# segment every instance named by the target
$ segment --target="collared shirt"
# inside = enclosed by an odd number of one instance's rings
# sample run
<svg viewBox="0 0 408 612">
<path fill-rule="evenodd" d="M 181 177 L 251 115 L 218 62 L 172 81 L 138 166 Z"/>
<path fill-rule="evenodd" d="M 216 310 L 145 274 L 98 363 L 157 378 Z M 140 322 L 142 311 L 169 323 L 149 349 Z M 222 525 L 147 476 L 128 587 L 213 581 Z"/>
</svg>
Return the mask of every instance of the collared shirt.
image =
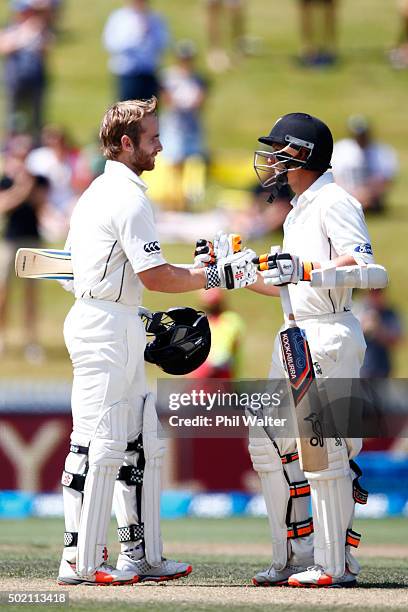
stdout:
<svg viewBox="0 0 408 612">
<path fill-rule="evenodd" d="M 335 183 L 331 172 L 326 172 L 321 176 L 303 193 L 292 200 L 292 209 L 285 220 L 284 229 L 283 251 L 295 254 L 302 260 L 319 262 L 323 265 L 338 256 L 351 255 L 359 265 L 374 262 L 370 240 L 361 205 L 341 187 Z M 289 289 L 295 316 L 302 318 L 351 310 L 352 289 L 340 288 L 328 290 L 312 288 L 308 282 L 301 281 L 297 285 L 289 284 Z"/>
<path fill-rule="evenodd" d="M 165 263 L 156 231 L 152 207 L 146 195 L 147 187 L 143 180 L 122 163 L 115 161 L 107 161 L 104 173 L 93 182 L 80 198 L 72 214 L 66 248 L 71 250 L 74 276 L 74 292 L 76 298 L 92 298 L 121 303 L 132 306 L 140 306 L 143 286 L 138 277 L 138 273 Z"/>
<path fill-rule="evenodd" d="M 104 45 L 110 55 L 109 66 L 112 72 L 117 75 L 129 75 L 135 73 L 154 73 L 157 69 L 162 55 L 169 43 L 169 36 L 166 24 L 160 15 L 150 11 L 146 12 L 138 11 L 131 7 L 124 7 L 113 12 L 109 17 L 104 30 L 103 37 Z"/>
</svg>

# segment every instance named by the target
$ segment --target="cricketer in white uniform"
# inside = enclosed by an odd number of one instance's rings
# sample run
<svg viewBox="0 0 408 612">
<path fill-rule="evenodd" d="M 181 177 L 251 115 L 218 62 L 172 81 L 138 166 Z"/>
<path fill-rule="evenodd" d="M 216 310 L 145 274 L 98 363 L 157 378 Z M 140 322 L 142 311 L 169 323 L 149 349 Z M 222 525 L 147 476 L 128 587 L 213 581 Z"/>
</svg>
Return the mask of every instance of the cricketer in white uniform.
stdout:
<svg viewBox="0 0 408 612">
<path fill-rule="evenodd" d="M 181 292 L 216 286 L 227 287 L 223 264 L 213 266 L 211 271 L 184 269 L 168 264 L 162 255 L 151 206 L 140 173 L 153 169 L 157 153 L 161 151 L 156 113 L 156 98 L 146 101 L 128 101 L 115 104 L 106 112 L 101 125 L 100 136 L 104 153 L 108 160 L 103 174 L 94 181 L 81 197 L 73 213 L 66 248 L 71 250 L 76 300 L 65 321 L 64 334 L 74 371 L 72 398 L 73 427 L 70 450 L 62 477 L 65 519 L 64 549 L 59 572 L 59 582 L 63 584 L 120 584 L 151 580 L 158 581 L 185 576 L 192 570 L 190 565 L 162 558 L 162 545 L 159 520 L 160 488 L 160 469 L 165 448 L 157 433 L 157 417 L 153 397 L 147 390 L 144 369 L 145 330 L 138 313 L 144 286 L 154 291 Z M 230 259 L 233 288 L 245 286 L 257 278 L 251 253 L 241 258 L 239 254 Z M 107 533 L 113 498 L 121 550 L 116 569 L 107 564 Z"/>
<path fill-rule="evenodd" d="M 268 136 L 258 140 L 272 147 L 272 151 L 256 151 L 255 168 L 263 186 L 272 188 L 272 197 L 279 184 L 288 182 L 295 194 L 290 211 L 284 223 L 283 253 L 270 257 L 267 265 L 259 265 L 264 282 L 270 289 L 269 295 L 279 295 L 278 285 L 288 284 L 294 314 L 299 326 L 305 330 L 317 377 L 358 379 L 365 351 L 365 343 L 360 324 L 351 311 L 352 289 L 314 289 L 309 283 L 311 269 L 332 265 L 340 266 L 373 264 L 372 250 L 361 204 L 336 184 L 329 170 L 334 141 L 329 128 L 317 118 L 301 113 L 292 113 L 279 119 Z M 359 469 L 352 460 L 361 450 L 362 439 L 327 438 L 329 468 L 320 472 L 301 472 L 295 440 L 279 438 L 272 442 L 258 431 L 250 431 L 250 452 L 254 467 L 260 477 L 267 508 L 273 548 L 272 566 L 254 576 L 254 584 L 272 586 L 287 584 L 294 586 L 353 586 L 360 567 L 350 551 L 350 545 L 358 546 L 360 535 L 352 531 L 355 500 L 365 504 L 366 493 L 358 484 Z M 286 377 L 278 334 L 275 341 L 269 378 L 278 379 Z M 252 289 L 267 294 L 260 280 Z M 313 522 L 309 514 L 309 495 L 311 495 Z"/>
</svg>

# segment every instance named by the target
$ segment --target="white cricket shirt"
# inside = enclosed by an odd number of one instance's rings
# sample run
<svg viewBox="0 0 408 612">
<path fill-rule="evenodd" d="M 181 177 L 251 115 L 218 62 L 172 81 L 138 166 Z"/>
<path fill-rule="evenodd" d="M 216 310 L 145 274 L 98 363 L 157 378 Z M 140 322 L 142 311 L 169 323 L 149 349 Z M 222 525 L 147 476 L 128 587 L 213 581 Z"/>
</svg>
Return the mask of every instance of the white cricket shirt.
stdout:
<svg viewBox="0 0 408 612">
<path fill-rule="evenodd" d="M 292 200 L 292 209 L 285 220 L 284 229 L 283 251 L 295 254 L 302 260 L 319 262 L 323 265 L 336 257 L 343 255 L 352 255 L 358 264 L 366 264 L 374 262 L 368 231 L 360 203 L 334 182 L 332 172 L 327 172 L 320 177 L 303 193 Z M 289 291 L 296 318 L 307 318 L 324 314 L 345 312 L 351 309 L 352 290 L 345 288 L 327 290 L 312 288 L 309 283 L 300 281 L 297 285 L 289 284 Z"/>
<path fill-rule="evenodd" d="M 83 194 L 76 205 L 71 218 L 69 235 L 66 248 L 71 250 L 74 276 L 74 292 L 76 298 L 91 298 L 120 303 L 131 306 L 138 306 L 141 302 L 143 286 L 137 274 L 143 271 L 166 263 L 161 253 L 160 245 L 156 231 L 153 210 L 145 192 L 147 187 L 143 180 L 121 162 L 107 160 L 104 173 L 92 182 L 90 186 Z"/>
</svg>

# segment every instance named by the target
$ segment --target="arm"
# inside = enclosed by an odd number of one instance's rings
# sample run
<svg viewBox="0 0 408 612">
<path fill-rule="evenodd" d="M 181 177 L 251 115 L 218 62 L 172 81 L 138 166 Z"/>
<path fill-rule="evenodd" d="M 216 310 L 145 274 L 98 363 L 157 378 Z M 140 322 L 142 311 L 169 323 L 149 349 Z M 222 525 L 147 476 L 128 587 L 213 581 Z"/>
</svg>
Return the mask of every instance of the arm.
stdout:
<svg viewBox="0 0 408 612">
<path fill-rule="evenodd" d="M 204 268 L 181 268 L 167 263 L 136 272 L 142 282 L 150 290 L 168 293 L 181 293 L 204 288 L 209 289 L 215 287 L 220 287 L 226 289 L 235 289 L 247 287 L 255 282 L 256 272 L 252 260 L 255 253 L 247 248 L 245 251 L 236 253 Z"/>
<path fill-rule="evenodd" d="M 182 293 L 194 290 L 205 288 L 206 284 L 206 273 L 204 268 L 198 269 L 191 269 L 181 268 L 165 263 L 165 264 L 139 272 L 138 275 L 144 286 L 149 290 L 154 291 L 168 293 Z"/>
<path fill-rule="evenodd" d="M 19 177 L 13 186 L 6 190 L 0 192 L 0 213 L 6 213 L 11 211 L 18 207 L 23 202 L 27 199 L 33 187 L 34 179 L 29 175 L 25 175 L 24 178 Z"/>
<path fill-rule="evenodd" d="M 352 255 L 342 255 L 338 257 L 337 257 L 330 261 L 335 265 L 335 267 L 349 266 L 360 265 Z M 312 262 L 313 266 L 313 269 L 319 269 L 322 267 L 321 262 Z"/>
<path fill-rule="evenodd" d="M 267 296 L 272 297 L 279 297 L 280 293 L 279 288 L 272 285 L 266 284 L 262 275 L 258 273 L 256 282 L 248 288 L 256 293 Z"/>
</svg>

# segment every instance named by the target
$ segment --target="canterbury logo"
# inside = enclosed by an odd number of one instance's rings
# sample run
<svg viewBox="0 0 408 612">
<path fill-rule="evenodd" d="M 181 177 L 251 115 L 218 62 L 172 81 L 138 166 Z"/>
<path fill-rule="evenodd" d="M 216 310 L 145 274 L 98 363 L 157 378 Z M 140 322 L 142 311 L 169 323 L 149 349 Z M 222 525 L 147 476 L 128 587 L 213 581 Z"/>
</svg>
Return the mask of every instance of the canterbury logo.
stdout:
<svg viewBox="0 0 408 612">
<path fill-rule="evenodd" d="M 160 244 L 156 241 L 153 242 L 145 243 L 143 248 L 146 253 L 152 253 L 159 252 L 161 249 Z"/>
</svg>

